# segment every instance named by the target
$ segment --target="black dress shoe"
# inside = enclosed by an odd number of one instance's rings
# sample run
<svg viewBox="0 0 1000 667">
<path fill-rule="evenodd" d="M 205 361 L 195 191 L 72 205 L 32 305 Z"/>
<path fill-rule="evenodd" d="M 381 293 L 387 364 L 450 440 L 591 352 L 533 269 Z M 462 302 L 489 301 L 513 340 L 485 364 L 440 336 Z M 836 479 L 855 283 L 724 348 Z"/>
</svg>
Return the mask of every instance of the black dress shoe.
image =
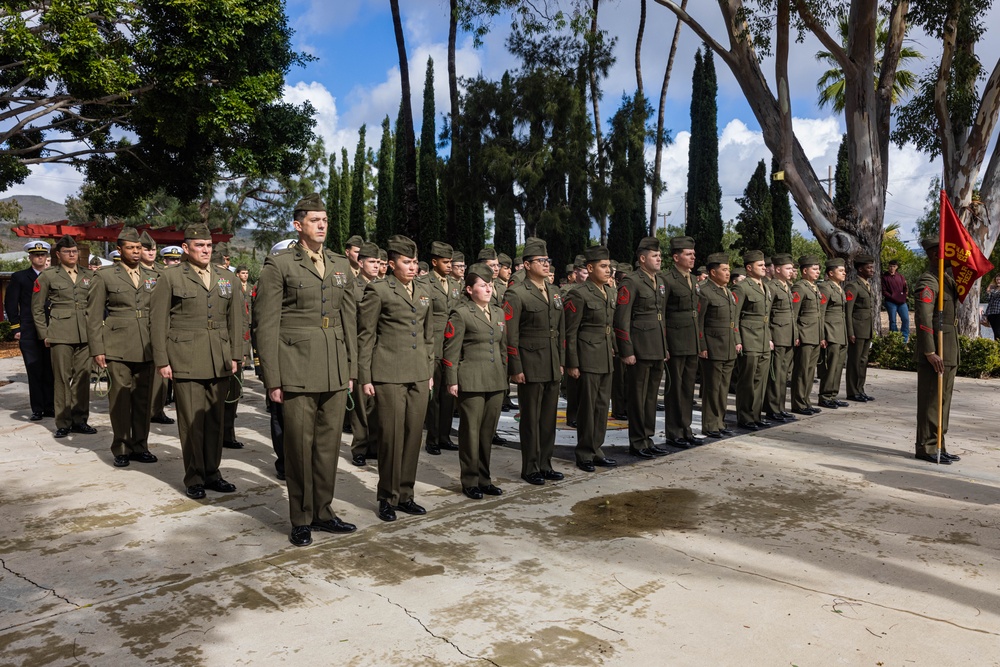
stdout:
<svg viewBox="0 0 1000 667">
<path fill-rule="evenodd" d="M 508 440 L 496 434 L 493 435 L 492 442 L 493 445 L 504 445 L 508 444 Z"/>
<path fill-rule="evenodd" d="M 941 458 L 944 459 L 946 458 L 951 461 L 955 462 L 961 460 L 960 456 L 950 454 L 946 452 L 942 452 Z"/>
<path fill-rule="evenodd" d="M 565 477 L 563 473 L 553 470 L 545 470 L 540 473 L 545 480 L 558 481 L 563 480 Z"/>
<path fill-rule="evenodd" d="M 412 515 L 426 515 L 426 509 L 416 503 L 411 499 L 396 506 L 394 509 Z"/>
<path fill-rule="evenodd" d="M 479 500 L 483 498 L 483 494 L 478 487 L 463 487 L 462 491 L 465 496 L 471 499 Z"/>
<path fill-rule="evenodd" d="M 161 415 L 159 416 L 153 417 L 150 419 L 151 423 L 163 424 L 167 425 L 175 423 L 175 420 L 165 415 Z"/>
<path fill-rule="evenodd" d="M 925 453 L 918 453 L 914 455 L 916 459 L 933 463 L 938 464 L 937 455 L 929 455 Z M 950 465 L 953 459 L 947 458 L 943 453 L 940 460 L 940 465 Z"/>
<path fill-rule="evenodd" d="M 732 436 L 736 433 L 730 429 L 725 427 L 719 430 L 722 435 L 727 437 Z"/>
<path fill-rule="evenodd" d="M 43 410 L 42 415 L 43 417 L 48 418 L 54 418 L 55 414 L 54 410 Z"/>
<path fill-rule="evenodd" d="M 659 457 L 668 455 L 670 452 L 666 449 L 657 445 L 653 445 L 648 448 L 650 452 L 652 452 L 655 456 Z"/>
<path fill-rule="evenodd" d="M 54 438 L 63 438 L 67 437 L 70 433 L 70 429 L 66 428 L 58 428 L 54 433 Z"/>
<path fill-rule="evenodd" d="M 614 467 L 618 465 L 616 460 L 610 458 L 602 457 L 596 457 L 593 461 L 593 465 L 601 467 Z"/>
<path fill-rule="evenodd" d="M 44 418 L 41 412 L 32 412 L 29 417 L 29 420 L 35 422 L 40 421 Z"/>
<path fill-rule="evenodd" d="M 659 403 L 658 402 L 656 410 L 661 412 L 665 411 L 665 406 L 663 403 Z"/>
<path fill-rule="evenodd" d="M 351 427 L 350 423 L 345 423 L 342 428 L 342 433 L 352 434 L 353 432 L 352 425 Z"/>
<path fill-rule="evenodd" d="M 392 506 L 385 500 L 380 500 L 377 515 L 380 520 L 387 522 L 391 522 L 396 520 L 396 514 Z"/>
<path fill-rule="evenodd" d="M 838 407 L 847 407 L 850 405 L 847 402 L 842 400 L 837 399 L 833 401 Z"/>
<path fill-rule="evenodd" d="M 629 453 L 634 456 L 644 459 L 650 459 L 655 458 L 654 454 L 648 449 L 638 449 L 630 448 Z"/>
<path fill-rule="evenodd" d="M 366 464 L 366 457 L 363 455 L 357 454 L 352 456 L 352 464 L 358 467 L 364 467 Z"/>
<path fill-rule="evenodd" d="M 71 426 L 70 431 L 74 433 L 85 434 L 96 434 L 97 430 L 86 423 L 81 424 L 75 424 Z"/>
<path fill-rule="evenodd" d="M 808 408 L 813 415 L 819 414 L 823 411 L 821 409 L 814 406 L 810 406 L 812 407 Z"/>
<path fill-rule="evenodd" d="M 356 525 L 342 521 L 337 516 L 329 520 L 312 520 L 310 527 L 313 529 L 333 533 L 350 533 L 356 531 Z"/>
<path fill-rule="evenodd" d="M 768 413 L 768 419 L 773 422 L 778 423 L 783 423 L 789 421 L 782 414 L 776 413 Z"/>
<path fill-rule="evenodd" d="M 850 401 L 859 402 L 867 402 L 867 399 L 863 396 L 865 395 L 853 395 L 846 398 Z"/>
<path fill-rule="evenodd" d="M 754 423 L 759 427 L 757 428 L 765 428 L 769 427 L 773 425 L 773 422 L 771 422 L 765 419 L 761 419 L 760 421 Z"/>
<path fill-rule="evenodd" d="M 837 409 L 840 407 L 836 401 L 822 399 L 818 401 L 819 405 L 825 408 L 832 409 Z"/>
<path fill-rule="evenodd" d="M 801 410 L 793 409 L 793 413 L 805 416 L 811 416 L 816 413 L 813 412 L 813 408 L 806 408 Z"/>
<path fill-rule="evenodd" d="M 310 526 L 297 526 L 292 529 L 289 536 L 289 540 L 292 545 L 299 547 L 307 546 L 312 544 L 311 531 Z"/>
<path fill-rule="evenodd" d="M 194 485 L 187 487 L 186 491 L 186 495 L 190 498 L 195 499 L 203 499 L 206 497 L 204 485 L 198 485 Z"/>
<path fill-rule="evenodd" d="M 522 475 L 522 479 L 530 484 L 537 485 L 544 485 L 545 481 L 543 473 L 539 472 L 533 472 L 526 475 Z"/>
<path fill-rule="evenodd" d="M 478 487 L 480 492 L 486 495 L 495 496 L 499 496 L 503 494 L 502 489 L 492 484 L 487 485 L 481 485 Z"/>
<path fill-rule="evenodd" d="M 130 457 L 127 455 L 116 455 L 114 458 L 114 467 L 126 467 L 130 465 Z"/>
<path fill-rule="evenodd" d="M 509 410 L 518 410 L 519 406 L 511 400 L 508 400 L 504 402 L 503 407 L 505 407 Z"/>
<path fill-rule="evenodd" d="M 454 451 L 458 451 L 459 449 L 458 445 L 450 441 L 448 441 L 439 443 L 439 447 L 443 450 Z"/>
<path fill-rule="evenodd" d="M 719 431 L 703 431 L 703 435 L 707 437 L 714 438 L 721 438 L 723 434 Z"/>
<path fill-rule="evenodd" d="M 696 446 L 694 442 L 685 438 L 680 438 L 672 441 L 672 446 L 682 449 L 688 449 Z"/>
<path fill-rule="evenodd" d="M 787 420 L 791 421 L 796 420 L 796 417 L 792 414 L 788 412 L 784 411 L 783 410 L 780 414 Z"/>
<path fill-rule="evenodd" d="M 275 475 L 278 480 L 285 481 L 286 479 L 286 475 L 284 471 L 277 471 L 276 470 Z"/>
<path fill-rule="evenodd" d="M 441 454 L 441 450 L 439 446 L 429 443 L 425 444 L 425 450 L 428 454 L 437 456 Z"/>
<path fill-rule="evenodd" d="M 147 451 L 135 453 L 135 452 L 129 454 L 128 458 L 133 461 L 144 463 L 154 463 L 158 461 L 157 457 L 149 452 Z"/>
<path fill-rule="evenodd" d="M 222 446 L 229 449 L 243 449 L 245 446 L 243 442 L 233 440 L 235 441 L 223 441 Z"/>
<path fill-rule="evenodd" d="M 627 414 L 620 414 L 612 413 L 612 419 L 618 420 L 621 421 L 627 421 L 628 419 Z"/>
<path fill-rule="evenodd" d="M 566 424 L 567 426 L 573 428 L 577 428 L 578 421 L 574 420 L 572 421 L 568 420 L 567 419 Z"/>
<path fill-rule="evenodd" d="M 591 462 L 579 462 L 575 465 L 580 469 L 586 472 L 595 472 L 595 465 Z"/>
<path fill-rule="evenodd" d="M 866 393 L 862 393 L 862 395 L 865 399 L 867 401 L 873 401 L 876 399 L 870 395 Z"/>
<path fill-rule="evenodd" d="M 759 430 L 759 427 L 754 423 L 751 422 L 747 423 L 738 423 L 739 427 L 746 430 L 755 431 Z"/>
<path fill-rule="evenodd" d="M 236 486 L 229 482 L 221 478 L 205 483 L 205 488 L 222 493 L 231 493 L 236 491 Z"/>
</svg>

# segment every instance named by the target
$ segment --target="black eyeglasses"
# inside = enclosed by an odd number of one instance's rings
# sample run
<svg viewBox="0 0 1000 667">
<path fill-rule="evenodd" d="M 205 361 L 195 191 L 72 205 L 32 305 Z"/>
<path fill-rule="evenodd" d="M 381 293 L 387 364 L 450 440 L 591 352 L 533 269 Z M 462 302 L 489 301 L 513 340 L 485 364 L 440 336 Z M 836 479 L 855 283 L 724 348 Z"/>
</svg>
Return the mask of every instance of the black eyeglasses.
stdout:
<svg viewBox="0 0 1000 667">
<path fill-rule="evenodd" d="M 551 259 L 547 257 L 536 257 L 526 261 L 535 262 L 546 264 L 550 264 L 551 263 Z"/>
</svg>

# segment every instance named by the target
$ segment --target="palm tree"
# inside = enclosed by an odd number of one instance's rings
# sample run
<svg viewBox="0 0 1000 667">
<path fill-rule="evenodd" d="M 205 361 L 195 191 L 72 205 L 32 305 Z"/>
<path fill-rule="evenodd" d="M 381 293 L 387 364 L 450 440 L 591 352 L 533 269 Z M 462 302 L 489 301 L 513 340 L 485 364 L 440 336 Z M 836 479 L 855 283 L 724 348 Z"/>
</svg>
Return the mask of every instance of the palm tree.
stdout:
<svg viewBox="0 0 1000 667">
<path fill-rule="evenodd" d="M 837 113 L 843 113 L 845 109 L 845 81 L 843 72 L 834 56 L 826 51 L 821 51 L 816 54 L 816 60 L 833 65 L 820 78 L 817 83 L 819 93 L 818 104 L 821 108 L 831 104 Z M 896 104 L 903 95 L 915 89 L 918 77 L 911 71 L 904 69 L 904 64 L 910 61 L 923 59 L 924 55 L 915 49 L 904 45 L 900 52 L 899 65 L 896 72 L 892 92 L 892 103 Z M 876 52 L 883 53 L 889 37 L 888 25 L 885 18 L 880 18 L 876 28 Z M 848 16 L 842 13 L 838 19 L 838 30 L 842 44 L 847 45 L 849 29 Z M 881 64 L 880 57 L 876 62 L 875 81 L 877 86 Z"/>
</svg>

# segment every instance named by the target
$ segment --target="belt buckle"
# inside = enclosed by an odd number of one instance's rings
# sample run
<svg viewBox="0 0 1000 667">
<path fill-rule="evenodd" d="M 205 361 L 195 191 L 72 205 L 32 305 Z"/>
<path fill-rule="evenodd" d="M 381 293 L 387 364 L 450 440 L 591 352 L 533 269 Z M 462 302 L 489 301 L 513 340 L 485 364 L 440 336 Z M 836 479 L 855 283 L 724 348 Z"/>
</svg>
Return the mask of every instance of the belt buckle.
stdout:
<svg viewBox="0 0 1000 667">
<path fill-rule="evenodd" d="M 135 312 L 136 312 L 136 317 L 137 319 L 141 319 L 142 317 L 142 310 L 137 309 Z"/>
<path fill-rule="evenodd" d="M 611 328 L 612 327 L 608 326 L 606 328 L 606 335 L 610 335 L 611 333 Z"/>
<path fill-rule="evenodd" d="M 323 317 L 322 320 L 322 325 L 321 325 L 323 329 L 328 329 L 329 327 L 329 317 Z"/>
</svg>

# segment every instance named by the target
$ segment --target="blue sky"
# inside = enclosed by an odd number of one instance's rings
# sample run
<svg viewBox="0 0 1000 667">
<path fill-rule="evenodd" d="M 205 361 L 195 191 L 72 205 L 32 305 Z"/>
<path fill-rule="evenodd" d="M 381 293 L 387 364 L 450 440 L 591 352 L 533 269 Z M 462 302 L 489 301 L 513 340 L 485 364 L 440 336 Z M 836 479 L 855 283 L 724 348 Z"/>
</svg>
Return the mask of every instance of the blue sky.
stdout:
<svg viewBox="0 0 1000 667">
<path fill-rule="evenodd" d="M 377 147 L 382 117 L 395 117 L 399 99 L 398 61 L 388 0 L 287 0 L 288 19 L 295 32 L 294 47 L 318 59 L 289 73 L 284 97 L 297 103 L 309 99 L 317 109 L 317 130 L 332 151 L 346 145 L 352 155 L 361 123 L 368 124 L 368 144 Z M 770 160 L 756 122 L 734 78 L 717 58 L 719 85 L 720 182 L 722 186 L 724 218 L 733 218 L 740 211 L 735 202 L 760 159 Z M 844 122 L 831 111 L 816 108 L 816 82 L 824 68 L 813 58 L 819 44 L 810 40 L 793 46 L 790 69 L 796 132 L 821 178 L 834 163 Z M 439 127 L 448 103 L 446 60 L 448 0 L 400 0 L 409 57 L 415 120 L 420 123 L 420 98 L 428 55 L 435 59 L 435 93 Z M 684 28 L 668 94 L 665 120 L 675 142 L 664 151 L 663 173 L 668 189 L 661 199 L 660 212 L 672 211 L 670 224 L 682 224 L 687 157 L 691 77 L 694 53 L 701 42 Z M 912 221 L 921 214 L 930 178 L 941 168 L 911 147 L 893 148 L 890 157 L 890 180 L 886 222 L 900 222 L 904 239 L 912 240 Z M 618 38 L 618 61 L 604 84 L 602 123 L 613 113 L 623 93 L 635 91 L 634 52 L 639 3 L 635 0 L 606 0 L 602 3 L 601 26 Z M 500 17 L 480 48 L 474 48 L 470 35 L 460 35 L 457 60 L 459 75 L 497 77 L 518 64 L 504 47 L 509 21 Z M 643 47 L 643 77 L 648 96 L 658 96 L 674 24 L 672 13 L 650 1 Z M 37 167 L 30 179 L 5 194 L 36 194 L 60 201 L 77 190 L 81 177 L 72 169 L 56 166 Z M 692 2 L 690 12 L 718 35 L 721 21 L 715 2 Z M 912 68 L 920 72 L 937 58 L 934 42 L 917 36 L 915 46 L 928 56 Z M 981 44 L 981 56 L 989 67 L 996 59 L 992 44 Z M 774 67 L 764 60 L 765 73 Z"/>
</svg>

